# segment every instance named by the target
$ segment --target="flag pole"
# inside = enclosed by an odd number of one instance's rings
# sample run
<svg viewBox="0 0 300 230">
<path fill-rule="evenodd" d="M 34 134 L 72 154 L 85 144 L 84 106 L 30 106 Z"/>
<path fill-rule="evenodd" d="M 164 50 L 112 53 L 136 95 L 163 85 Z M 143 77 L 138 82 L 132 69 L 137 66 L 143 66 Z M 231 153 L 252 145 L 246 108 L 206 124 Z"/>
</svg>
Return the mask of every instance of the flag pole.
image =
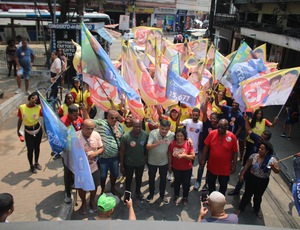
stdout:
<svg viewBox="0 0 300 230">
<path fill-rule="evenodd" d="M 277 115 L 278 118 L 283 109 L 285 105 L 282 105 L 281 109 L 280 110 Z"/>
</svg>

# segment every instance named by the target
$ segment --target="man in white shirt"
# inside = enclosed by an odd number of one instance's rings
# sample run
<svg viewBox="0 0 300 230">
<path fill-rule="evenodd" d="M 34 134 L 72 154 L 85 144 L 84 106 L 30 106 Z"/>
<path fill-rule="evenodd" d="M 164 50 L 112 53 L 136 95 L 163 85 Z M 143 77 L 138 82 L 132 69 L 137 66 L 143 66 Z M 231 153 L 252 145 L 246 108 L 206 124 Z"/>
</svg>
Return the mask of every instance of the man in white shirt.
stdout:
<svg viewBox="0 0 300 230">
<path fill-rule="evenodd" d="M 198 108 L 194 108 L 192 111 L 192 118 L 183 120 L 179 125 L 180 126 L 185 126 L 188 136 L 188 138 L 192 140 L 195 154 L 199 157 L 198 155 L 199 151 L 198 152 L 199 147 L 198 146 L 199 140 L 199 136 L 200 134 L 203 130 L 203 122 L 199 120 L 200 115 L 200 111 Z M 200 184 L 197 182 L 196 182 L 196 183 Z M 198 186 L 199 188 L 198 184 L 196 187 Z"/>
</svg>

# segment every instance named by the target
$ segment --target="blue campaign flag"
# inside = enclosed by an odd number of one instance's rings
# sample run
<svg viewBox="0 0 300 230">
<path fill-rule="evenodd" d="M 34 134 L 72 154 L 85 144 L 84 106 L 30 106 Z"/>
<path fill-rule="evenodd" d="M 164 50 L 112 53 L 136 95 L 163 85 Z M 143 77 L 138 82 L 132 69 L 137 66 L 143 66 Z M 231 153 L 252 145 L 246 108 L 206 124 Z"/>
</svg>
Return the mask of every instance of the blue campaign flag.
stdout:
<svg viewBox="0 0 300 230">
<path fill-rule="evenodd" d="M 167 78 L 166 93 L 166 97 L 169 99 L 176 100 L 188 105 L 188 106 L 193 107 L 195 106 L 196 98 L 199 94 L 200 91 L 191 83 L 174 72 L 172 67 L 173 63 L 172 61 L 170 64 L 170 67 L 171 65 Z"/>
<path fill-rule="evenodd" d="M 125 93 L 127 97 L 131 100 L 135 99 L 139 101 L 140 99 L 139 95 L 127 84 L 118 71 L 114 66 L 108 55 L 95 38 L 86 27 L 84 23 L 82 23 L 82 32 L 81 30 L 82 38 L 82 52 L 81 50 L 82 68 L 83 72 L 101 78 Z"/>
<path fill-rule="evenodd" d="M 294 170 L 295 176 L 295 183 L 294 183 L 292 188 L 292 192 L 294 199 L 295 206 L 297 210 L 299 217 L 300 215 L 300 157 L 295 157 L 293 161 Z"/>
<path fill-rule="evenodd" d="M 74 178 L 75 188 L 80 188 L 86 191 L 91 191 L 95 190 L 95 186 L 91 172 L 87 157 L 83 147 L 73 126 L 71 125 L 68 129 L 68 151 L 64 152 L 64 162 L 67 166 L 74 174 Z M 66 156 L 66 154 L 70 154 L 72 156 L 70 157 Z"/>
<path fill-rule="evenodd" d="M 66 126 L 62 123 L 60 119 L 55 112 L 54 112 L 46 101 L 41 94 L 39 94 L 39 98 L 40 98 L 43 116 L 43 119 L 49 143 L 51 147 L 54 152 L 59 153 L 63 151 L 66 148 L 67 144 L 67 130 Z"/>
<path fill-rule="evenodd" d="M 241 82 L 250 78 L 259 76 L 259 73 L 266 70 L 267 69 L 265 65 L 264 64 L 263 59 L 259 58 L 261 59 L 251 59 L 245 62 L 239 63 L 234 64 L 230 70 L 230 74 L 227 78 L 227 82 L 228 80 L 231 84 L 233 88 L 229 90 L 234 93 L 238 88 Z"/>
</svg>

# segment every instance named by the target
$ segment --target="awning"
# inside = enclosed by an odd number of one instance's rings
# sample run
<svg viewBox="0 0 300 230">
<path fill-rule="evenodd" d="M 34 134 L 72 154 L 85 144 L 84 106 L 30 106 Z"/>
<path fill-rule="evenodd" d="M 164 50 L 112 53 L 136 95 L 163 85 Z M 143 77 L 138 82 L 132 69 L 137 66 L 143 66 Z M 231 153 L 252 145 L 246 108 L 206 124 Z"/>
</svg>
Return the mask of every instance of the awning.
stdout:
<svg viewBox="0 0 300 230">
<path fill-rule="evenodd" d="M 205 31 L 199 31 L 197 32 L 191 33 L 192 36 L 197 37 L 202 37 L 205 33 Z"/>
<path fill-rule="evenodd" d="M 105 28 L 101 28 L 97 30 L 96 30 L 99 35 L 104 39 L 111 44 L 113 43 L 114 38 Z"/>
<path fill-rule="evenodd" d="M 116 27 L 120 25 L 118 24 L 112 24 L 108 25 L 104 25 L 105 28 L 111 28 L 111 29 Z"/>
<path fill-rule="evenodd" d="M 120 32 L 115 31 L 111 29 L 106 28 L 105 30 L 107 31 L 116 39 L 120 38 L 122 35 Z"/>
</svg>

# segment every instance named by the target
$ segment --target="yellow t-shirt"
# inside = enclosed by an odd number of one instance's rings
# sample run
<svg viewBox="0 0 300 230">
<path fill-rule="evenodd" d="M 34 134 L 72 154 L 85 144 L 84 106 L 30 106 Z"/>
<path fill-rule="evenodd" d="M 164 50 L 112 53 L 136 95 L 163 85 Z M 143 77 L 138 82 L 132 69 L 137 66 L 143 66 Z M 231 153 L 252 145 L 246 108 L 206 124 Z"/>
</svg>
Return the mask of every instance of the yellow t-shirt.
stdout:
<svg viewBox="0 0 300 230">
<path fill-rule="evenodd" d="M 251 129 L 253 133 L 254 132 L 256 134 L 260 136 L 265 130 L 266 126 L 266 120 L 264 117 L 261 122 L 256 122 L 255 127 Z M 246 139 L 249 142 L 254 143 L 250 138 L 248 135 Z M 251 120 L 248 121 L 251 122 Z"/>
<path fill-rule="evenodd" d="M 82 91 L 80 90 L 78 90 L 78 93 L 74 87 L 73 87 L 70 92 L 71 93 L 76 95 L 76 98 L 74 98 L 74 102 L 79 104 L 81 102 L 82 98 Z"/>
<path fill-rule="evenodd" d="M 212 111 L 218 114 L 222 114 L 223 113 L 219 107 L 215 104 L 215 101 L 213 101 L 212 106 Z M 228 104 L 227 103 L 227 101 L 225 100 L 223 100 L 219 102 L 219 104 L 224 105 Z"/>
<path fill-rule="evenodd" d="M 63 116 L 67 115 L 68 113 L 68 106 L 64 103 L 65 104 L 61 105 L 61 108 L 63 112 Z M 79 105 L 75 103 L 73 104 L 78 107 L 79 107 Z"/>
<path fill-rule="evenodd" d="M 20 111 L 19 117 L 21 117 L 25 126 L 33 126 L 37 124 L 40 116 L 41 111 L 41 107 L 38 105 L 33 106 L 35 107 L 28 107 L 27 104 L 21 104 L 19 108 L 19 113 Z"/>
<path fill-rule="evenodd" d="M 123 122 L 122 124 L 124 129 L 124 133 L 131 131 L 133 127 L 127 127 Z"/>
<path fill-rule="evenodd" d="M 88 108 L 88 101 L 86 100 L 90 97 L 90 93 L 87 89 L 83 94 L 83 102 L 86 108 Z M 95 106 L 94 105 L 94 103 L 92 103 L 91 107 Z"/>
</svg>

